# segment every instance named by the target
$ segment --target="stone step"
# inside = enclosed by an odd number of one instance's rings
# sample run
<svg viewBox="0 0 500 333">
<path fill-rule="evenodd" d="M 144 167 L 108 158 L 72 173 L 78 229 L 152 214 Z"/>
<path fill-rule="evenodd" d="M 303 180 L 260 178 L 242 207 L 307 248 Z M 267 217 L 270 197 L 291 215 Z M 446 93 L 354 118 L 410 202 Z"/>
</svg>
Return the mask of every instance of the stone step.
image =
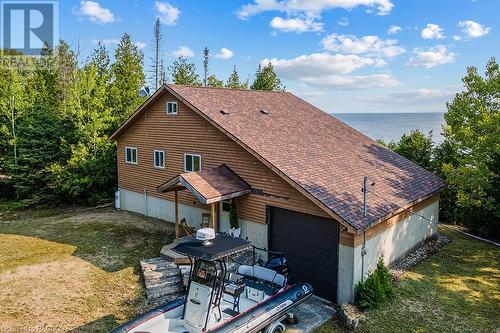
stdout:
<svg viewBox="0 0 500 333">
<path fill-rule="evenodd" d="M 179 277 L 178 279 L 167 281 L 160 283 L 153 284 L 155 283 L 153 283 L 148 286 L 147 291 L 148 292 L 154 293 L 164 291 L 170 291 L 170 289 L 176 288 L 180 286 L 183 286 L 182 281 Z"/>
<path fill-rule="evenodd" d="M 165 260 L 165 258 L 153 258 L 155 259 L 151 259 L 143 260 L 140 262 L 142 270 L 145 271 L 149 270 L 153 271 L 166 270 L 173 270 L 177 269 L 177 268 L 174 262 L 172 261 Z"/>
<path fill-rule="evenodd" d="M 143 273 L 145 279 L 158 279 L 164 277 L 172 277 L 180 275 L 180 272 L 178 268 L 173 268 L 171 269 L 166 269 L 157 271 L 151 270 L 144 270 Z"/>
<path fill-rule="evenodd" d="M 164 303 L 172 301 L 180 297 L 184 297 L 184 293 L 182 293 L 174 294 L 176 293 L 161 297 L 160 297 L 153 299 L 148 299 L 148 303 L 151 305 L 160 305 Z"/>
<path fill-rule="evenodd" d="M 164 303 L 177 298 L 185 293 L 185 289 L 183 283 L 183 278 L 180 270 L 173 261 L 161 257 L 159 258 L 145 259 L 140 262 L 144 280 L 147 298 L 149 304 L 157 304 Z"/>
<path fill-rule="evenodd" d="M 159 291 L 148 291 L 146 292 L 148 299 L 156 299 L 174 294 L 183 294 L 184 292 L 184 288 L 182 285 L 178 284 L 176 285 L 170 286 L 168 290 L 164 289 Z"/>
</svg>

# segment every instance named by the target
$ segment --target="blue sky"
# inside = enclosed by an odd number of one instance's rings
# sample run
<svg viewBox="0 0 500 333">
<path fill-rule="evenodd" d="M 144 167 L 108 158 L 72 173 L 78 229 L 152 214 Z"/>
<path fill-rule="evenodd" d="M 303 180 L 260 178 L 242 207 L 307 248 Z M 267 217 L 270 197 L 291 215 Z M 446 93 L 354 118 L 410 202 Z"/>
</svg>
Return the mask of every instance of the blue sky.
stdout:
<svg viewBox="0 0 500 333">
<path fill-rule="evenodd" d="M 164 60 L 169 65 L 177 55 L 185 55 L 202 70 L 202 49 L 207 45 L 212 53 L 210 69 L 218 78 L 226 80 L 235 64 L 241 76 L 251 80 L 259 63 L 271 61 L 288 90 L 302 97 L 328 112 L 437 112 L 445 110 L 445 102 L 461 89 L 461 79 L 465 74 L 467 66 L 477 66 L 482 74 L 488 58 L 499 55 L 500 46 L 498 14 L 500 10 L 499 0 L 399 0 L 254 0 L 240 1 L 206 0 L 118 1 L 114 0 L 76 1 L 63 0 L 59 2 L 60 36 L 75 47 L 79 45 L 82 58 L 86 57 L 99 41 L 105 43 L 112 52 L 122 33 L 128 32 L 145 53 L 145 67 L 150 65 L 152 29 L 156 16 L 161 18 L 164 38 Z"/>
</svg>

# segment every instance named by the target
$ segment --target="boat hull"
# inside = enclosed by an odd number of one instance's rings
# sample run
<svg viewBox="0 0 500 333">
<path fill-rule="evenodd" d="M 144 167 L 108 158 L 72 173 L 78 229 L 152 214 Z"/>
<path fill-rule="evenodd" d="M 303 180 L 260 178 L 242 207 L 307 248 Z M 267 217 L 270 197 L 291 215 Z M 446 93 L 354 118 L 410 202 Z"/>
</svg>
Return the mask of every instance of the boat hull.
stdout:
<svg viewBox="0 0 500 333">
<path fill-rule="evenodd" d="M 255 333 L 262 330 L 275 321 L 281 319 L 286 313 L 312 296 L 313 292 L 312 286 L 306 283 L 299 283 L 287 287 L 269 298 L 263 302 L 257 304 L 253 307 L 222 323 L 215 327 L 210 328 L 205 332 L 230 333 Z M 141 326 L 150 320 L 154 320 L 159 316 L 167 317 L 169 313 L 179 311 L 179 309 L 184 303 L 184 298 L 180 298 L 162 305 L 143 314 L 113 330 L 111 333 L 124 333 L 133 332 Z"/>
</svg>

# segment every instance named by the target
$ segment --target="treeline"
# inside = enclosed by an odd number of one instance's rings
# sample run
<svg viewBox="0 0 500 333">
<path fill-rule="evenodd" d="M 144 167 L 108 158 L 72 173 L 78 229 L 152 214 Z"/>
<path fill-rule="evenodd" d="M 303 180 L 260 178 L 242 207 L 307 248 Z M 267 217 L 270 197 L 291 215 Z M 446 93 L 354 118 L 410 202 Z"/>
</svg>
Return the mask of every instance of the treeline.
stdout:
<svg viewBox="0 0 500 333">
<path fill-rule="evenodd" d="M 468 68 L 467 76 L 463 78 L 465 90 L 455 96 L 452 102 L 448 103 L 443 132 L 444 141 L 437 145 L 433 144 L 431 134 L 426 135 L 417 130 L 403 135 L 399 141 L 388 143 L 380 142 L 423 167 L 432 171 L 447 181 L 447 188 L 442 192 L 440 206 L 440 221 L 461 224 L 467 227 L 474 233 L 500 240 L 500 180 L 499 176 L 500 166 L 500 70 L 494 58 L 487 63 L 485 77 L 480 76 L 475 67 Z"/>
<path fill-rule="evenodd" d="M 147 73 L 144 69 L 144 55 L 133 42 L 129 34 L 124 34 L 115 50 L 113 63 L 106 48 L 100 43 L 87 59 L 82 61 L 77 53 L 63 40 L 53 50 L 45 46 L 41 56 L 56 60 L 50 65 L 31 68 L 0 66 L 0 199 L 14 199 L 18 207 L 25 207 L 41 204 L 62 202 L 93 205 L 113 196 L 116 185 L 116 146 L 108 138 L 129 115 L 144 101 L 145 97 L 140 97 L 139 91 L 146 85 Z M 159 85 L 168 81 L 180 84 L 222 86 L 232 88 L 247 89 L 250 85 L 245 81 L 241 81 L 235 67 L 231 75 L 224 84 L 210 74 L 204 82 L 200 80 L 194 64 L 181 56 L 165 69 L 162 61 L 157 63 L 161 65 L 149 81 Z M 251 89 L 270 90 L 283 90 L 281 83 L 270 65 L 258 68 Z M 0 58 L 19 54 L 11 51 L 0 52 Z M 205 72 L 208 71 L 208 50 L 207 48 Z"/>
</svg>

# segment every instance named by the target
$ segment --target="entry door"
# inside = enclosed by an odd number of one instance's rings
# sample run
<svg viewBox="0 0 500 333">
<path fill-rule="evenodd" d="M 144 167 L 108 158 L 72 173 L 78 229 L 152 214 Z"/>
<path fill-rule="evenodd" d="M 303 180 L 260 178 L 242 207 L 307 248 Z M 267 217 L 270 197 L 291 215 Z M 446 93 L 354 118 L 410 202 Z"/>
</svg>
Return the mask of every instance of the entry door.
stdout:
<svg viewBox="0 0 500 333">
<path fill-rule="evenodd" d="M 334 220 L 302 213 L 275 207 L 270 207 L 270 217 L 269 226 L 270 230 L 269 245 L 269 250 L 283 252 L 289 261 L 291 282 L 307 282 L 314 286 L 314 294 L 335 302 L 337 293 L 338 247 L 338 224 Z"/>
</svg>

